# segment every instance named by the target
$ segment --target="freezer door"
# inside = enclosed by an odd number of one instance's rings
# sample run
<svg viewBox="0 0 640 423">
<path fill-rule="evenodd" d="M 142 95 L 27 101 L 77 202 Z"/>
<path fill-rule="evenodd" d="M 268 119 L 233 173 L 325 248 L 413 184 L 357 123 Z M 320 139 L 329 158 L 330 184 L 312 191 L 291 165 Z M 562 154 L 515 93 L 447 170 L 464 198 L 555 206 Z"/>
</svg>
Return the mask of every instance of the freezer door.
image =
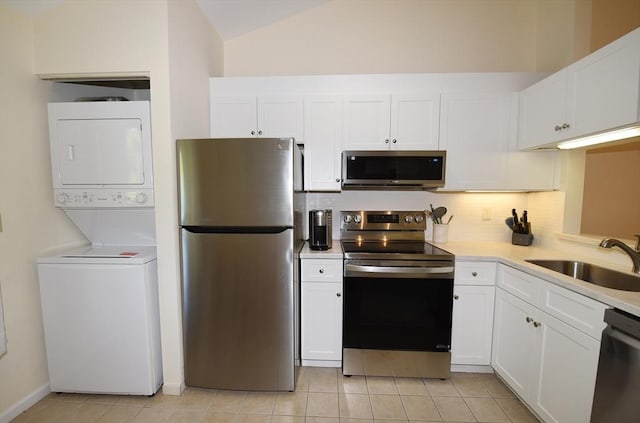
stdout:
<svg viewBox="0 0 640 423">
<path fill-rule="evenodd" d="M 293 229 L 273 234 L 242 234 L 196 233 L 181 229 L 183 325 L 185 366 L 185 382 L 187 386 L 239 390 L 290 391 L 294 390 L 294 296 Z"/>
<path fill-rule="evenodd" d="M 180 210 L 180 225 L 185 226 L 199 226 L 234 227 L 247 226 L 258 227 L 293 226 L 294 206 L 293 202 L 294 186 L 294 156 L 298 151 L 292 139 L 196 139 L 196 140 L 177 140 L 178 177 Z"/>
</svg>

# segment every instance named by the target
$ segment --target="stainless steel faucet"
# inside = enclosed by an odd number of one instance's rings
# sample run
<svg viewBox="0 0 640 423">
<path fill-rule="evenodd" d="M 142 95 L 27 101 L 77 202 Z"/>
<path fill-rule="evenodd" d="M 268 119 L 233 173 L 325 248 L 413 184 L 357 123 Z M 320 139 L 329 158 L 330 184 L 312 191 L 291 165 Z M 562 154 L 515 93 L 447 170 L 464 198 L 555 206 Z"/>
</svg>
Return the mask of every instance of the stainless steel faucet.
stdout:
<svg viewBox="0 0 640 423">
<path fill-rule="evenodd" d="M 601 247 L 607 248 L 611 248 L 615 246 L 621 248 L 624 252 L 628 254 L 632 261 L 633 265 L 632 272 L 640 274 L 640 234 L 633 235 L 637 238 L 635 250 L 631 248 L 625 243 L 619 240 L 611 238 L 603 239 L 600 244 Z"/>
</svg>

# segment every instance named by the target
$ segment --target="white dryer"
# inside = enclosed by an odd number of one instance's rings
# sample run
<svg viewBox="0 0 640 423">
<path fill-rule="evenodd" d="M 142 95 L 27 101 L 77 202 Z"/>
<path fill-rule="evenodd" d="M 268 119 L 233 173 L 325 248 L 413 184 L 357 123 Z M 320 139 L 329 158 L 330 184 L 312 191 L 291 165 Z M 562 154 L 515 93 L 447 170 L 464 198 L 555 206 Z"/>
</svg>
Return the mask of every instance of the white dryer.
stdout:
<svg viewBox="0 0 640 423">
<path fill-rule="evenodd" d="M 143 101 L 49 103 L 49 123 L 54 201 L 85 235 L 91 244 L 39 258 L 38 267 L 50 384 L 53 392 L 74 392 L 153 395 L 162 383 L 154 208 L 149 102 Z"/>
</svg>

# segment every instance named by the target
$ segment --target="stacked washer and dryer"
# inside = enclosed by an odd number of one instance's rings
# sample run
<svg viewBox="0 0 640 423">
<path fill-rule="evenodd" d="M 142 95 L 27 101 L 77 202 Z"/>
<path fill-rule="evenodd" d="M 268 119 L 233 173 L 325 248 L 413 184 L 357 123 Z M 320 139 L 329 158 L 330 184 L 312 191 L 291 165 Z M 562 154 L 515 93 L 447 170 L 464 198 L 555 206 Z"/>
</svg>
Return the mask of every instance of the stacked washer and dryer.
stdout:
<svg viewBox="0 0 640 423">
<path fill-rule="evenodd" d="M 82 101 L 49 104 L 49 122 L 54 200 L 92 244 L 37 259 L 46 346 L 51 392 L 68 392 L 151 395 L 157 391 L 162 383 L 153 184 L 149 101 Z"/>
</svg>

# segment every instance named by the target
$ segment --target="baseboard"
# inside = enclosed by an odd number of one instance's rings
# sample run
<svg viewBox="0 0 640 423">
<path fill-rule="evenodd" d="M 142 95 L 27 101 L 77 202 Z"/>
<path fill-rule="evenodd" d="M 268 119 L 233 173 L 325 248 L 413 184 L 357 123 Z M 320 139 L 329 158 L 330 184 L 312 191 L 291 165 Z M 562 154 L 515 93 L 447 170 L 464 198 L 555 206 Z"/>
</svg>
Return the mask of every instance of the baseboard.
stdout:
<svg viewBox="0 0 640 423">
<path fill-rule="evenodd" d="M 165 395 L 175 395 L 179 396 L 184 391 L 185 387 L 183 383 L 164 383 L 162 387 L 162 393 Z"/>
<path fill-rule="evenodd" d="M 0 423 L 9 423 L 9 422 L 34 405 L 39 401 L 48 395 L 51 391 L 48 383 L 46 383 L 16 403 L 0 414 Z"/>
<path fill-rule="evenodd" d="M 451 365 L 451 372 L 472 373 L 495 373 L 492 367 L 488 365 L 457 365 L 453 364 L 455 365 Z"/>
<path fill-rule="evenodd" d="M 305 367 L 333 367 L 338 368 L 342 367 L 342 362 L 340 361 L 326 360 L 302 360 L 302 366 Z"/>
</svg>

